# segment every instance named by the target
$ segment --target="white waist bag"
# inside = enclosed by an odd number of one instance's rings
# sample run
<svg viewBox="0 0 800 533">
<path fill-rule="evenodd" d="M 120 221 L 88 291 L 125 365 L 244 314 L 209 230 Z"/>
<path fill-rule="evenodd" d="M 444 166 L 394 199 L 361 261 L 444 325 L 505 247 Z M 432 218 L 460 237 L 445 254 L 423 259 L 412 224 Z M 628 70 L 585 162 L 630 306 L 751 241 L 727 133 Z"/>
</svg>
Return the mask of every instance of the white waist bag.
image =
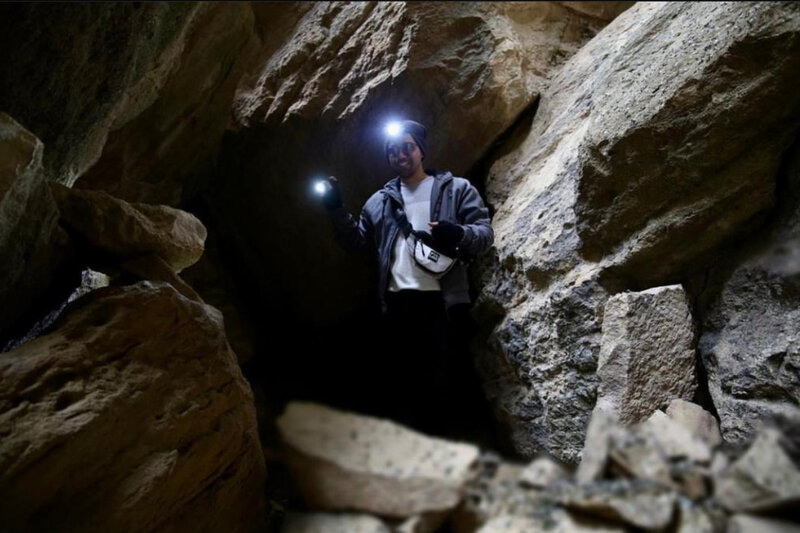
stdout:
<svg viewBox="0 0 800 533">
<path fill-rule="evenodd" d="M 437 279 L 442 277 L 448 273 L 456 263 L 456 259 L 436 250 L 420 236 L 418 232 L 410 232 L 406 238 L 406 245 L 417 266 L 418 266 L 432 276 Z"/>
</svg>

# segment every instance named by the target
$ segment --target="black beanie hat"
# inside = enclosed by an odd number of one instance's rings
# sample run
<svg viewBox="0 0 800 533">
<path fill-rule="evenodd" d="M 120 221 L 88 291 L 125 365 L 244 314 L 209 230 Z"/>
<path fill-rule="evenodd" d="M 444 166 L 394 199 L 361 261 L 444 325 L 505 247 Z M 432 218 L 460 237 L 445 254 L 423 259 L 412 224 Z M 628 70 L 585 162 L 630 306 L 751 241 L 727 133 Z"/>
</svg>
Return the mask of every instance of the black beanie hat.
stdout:
<svg viewBox="0 0 800 533">
<path fill-rule="evenodd" d="M 427 128 L 420 123 L 410 120 L 404 120 L 399 123 L 401 128 L 399 135 L 402 135 L 406 133 L 410 134 L 421 151 L 423 159 L 426 155 L 426 146 Z M 393 137 L 387 135 L 384 145 L 384 150 L 386 153 L 386 150 Z"/>
</svg>

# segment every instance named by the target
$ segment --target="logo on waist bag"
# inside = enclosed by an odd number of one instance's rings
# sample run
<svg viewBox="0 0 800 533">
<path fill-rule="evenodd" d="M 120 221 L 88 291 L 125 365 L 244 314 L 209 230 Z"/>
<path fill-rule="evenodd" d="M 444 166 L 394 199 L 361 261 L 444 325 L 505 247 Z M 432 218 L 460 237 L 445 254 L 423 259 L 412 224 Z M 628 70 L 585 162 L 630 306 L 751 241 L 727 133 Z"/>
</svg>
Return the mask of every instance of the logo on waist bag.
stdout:
<svg viewBox="0 0 800 533">
<path fill-rule="evenodd" d="M 428 258 L 435 262 L 437 262 L 440 256 L 440 254 L 434 250 L 431 250 L 428 256 Z"/>
</svg>

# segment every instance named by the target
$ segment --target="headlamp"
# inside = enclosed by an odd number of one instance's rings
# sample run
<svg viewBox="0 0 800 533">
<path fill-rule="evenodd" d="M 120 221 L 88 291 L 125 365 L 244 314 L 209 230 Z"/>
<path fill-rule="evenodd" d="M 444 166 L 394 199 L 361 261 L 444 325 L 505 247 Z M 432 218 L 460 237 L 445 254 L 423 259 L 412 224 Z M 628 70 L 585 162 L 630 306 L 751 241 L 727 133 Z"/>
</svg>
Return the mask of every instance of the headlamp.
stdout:
<svg viewBox="0 0 800 533">
<path fill-rule="evenodd" d="M 396 121 L 392 121 L 387 124 L 385 128 L 385 132 L 387 136 L 392 137 L 396 137 L 400 135 L 403 131 L 401 123 Z"/>
</svg>

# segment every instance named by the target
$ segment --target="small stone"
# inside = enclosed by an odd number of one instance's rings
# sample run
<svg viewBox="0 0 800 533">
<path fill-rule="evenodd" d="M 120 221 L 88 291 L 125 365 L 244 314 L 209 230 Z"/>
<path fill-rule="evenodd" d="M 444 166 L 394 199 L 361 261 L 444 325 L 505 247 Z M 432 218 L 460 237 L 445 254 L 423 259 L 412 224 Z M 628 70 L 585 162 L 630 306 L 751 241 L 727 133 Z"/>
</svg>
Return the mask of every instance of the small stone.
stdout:
<svg viewBox="0 0 800 533">
<path fill-rule="evenodd" d="M 531 462 L 520 474 L 519 478 L 521 482 L 529 486 L 541 488 L 556 482 L 570 478 L 568 470 L 553 460 L 547 457 L 539 457 Z"/>
<path fill-rule="evenodd" d="M 379 519 L 373 516 L 361 514 L 305 513 L 289 512 L 284 519 L 280 533 L 391 533 L 391 529 Z"/>
<path fill-rule="evenodd" d="M 622 521 L 633 526 L 650 530 L 659 530 L 664 528 L 671 522 L 676 499 L 676 493 L 660 485 L 652 482 L 640 480 L 615 480 L 613 481 L 599 481 L 587 485 L 568 487 L 561 492 L 559 500 L 565 507 L 597 516 Z"/>
<path fill-rule="evenodd" d="M 657 410 L 640 426 L 641 431 L 652 435 L 659 444 L 666 455 L 671 458 L 677 458 L 684 457 L 697 462 L 707 464 L 711 459 L 711 450 L 705 443 L 695 436 L 684 426 L 673 420 L 661 411 Z"/>
<path fill-rule="evenodd" d="M 800 472 L 780 445 L 781 432 L 771 428 L 762 431 L 744 455 L 737 460 L 726 469 L 715 476 L 715 496 L 728 511 L 762 511 L 797 504 L 800 500 Z"/>
<path fill-rule="evenodd" d="M 680 399 L 674 399 L 667 408 L 666 413 L 669 417 L 679 423 L 704 442 L 711 448 L 718 446 L 722 441 L 718 423 L 716 419 L 708 412 L 701 407 L 693 403 Z"/>
<path fill-rule="evenodd" d="M 730 517 L 727 528 L 727 533 L 800 533 L 800 525 L 796 523 L 745 514 L 737 514 Z"/>
</svg>

